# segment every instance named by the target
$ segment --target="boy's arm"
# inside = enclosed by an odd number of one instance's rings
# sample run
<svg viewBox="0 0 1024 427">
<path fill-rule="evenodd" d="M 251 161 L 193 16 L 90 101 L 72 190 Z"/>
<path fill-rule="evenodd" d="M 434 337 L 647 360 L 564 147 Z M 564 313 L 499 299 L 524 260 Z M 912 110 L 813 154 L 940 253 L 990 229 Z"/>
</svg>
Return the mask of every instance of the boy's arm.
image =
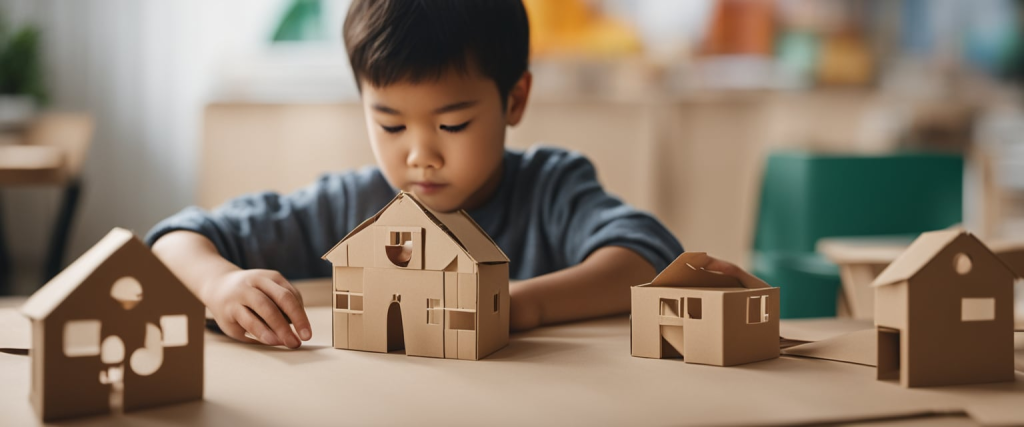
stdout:
<svg viewBox="0 0 1024 427">
<path fill-rule="evenodd" d="M 375 212 L 389 200 L 393 191 L 377 170 L 371 168 L 349 173 L 325 175 L 308 187 L 286 195 L 269 192 L 255 193 L 235 198 L 211 212 L 192 207 L 162 221 L 148 233 L 146 241 L 179 278 L 207 305 L 222 330 L 231 337 L 248 342 L 252 341 L 246 334 L 266 344 L 296 347 L 311 335 L 299 295 L 285 277 L 292 279 L 330 276 L 330 265 L 318 258 L 370 212 Z M 298 331 L 298 338 L 288 325 L 289 317 Z"/>
<path fill-rule="evenodd" d="M 631 300 L 629 290 L 632 286 L 651 282 L 657 274 L 653 266 L 644 258 L 632 250 L 622 247 L 608 246 L 597 250 L 578 265 L 559 271 L 516 283 L 510 285 L 510 330 L 521 331 L 545 325 L 585 319 L 629 312 Z M 707 256 L 704 262 L 697 267 L 734 277 L 748 286 L 765 285 L 763 281 L 730 262 Z"/>
<path fill-rule="evenodd" d="M 644 258 L 630 249 L 616 246 L 606 246 L 595 251 L 581 263 L 569 268 L 510 285 L 510 329 L 514 331 L 528 330 L 540 326 L 628 312 L 630 307 L 630 286 L 651 282 L 656 274 L 654 267 Z"/>
<path fill-rule="evenodd" d="M 200 234 L 181 230 L 165 234 L 153 244 L 152 249 L 158 258 L 210 309 L 222 330 L 229 336 L 240 341 L 251 342 L 245 332 L 263 343 L 271 345 L 285 345 L 294 349 L 300 345 L 300 339 L 307 340 L 311 338 L 311 328 L 303 306 L 301 295 L 280 273 L 272 270 L 243 270 L 222 257 L 209 239 Z M 292 331 L 285 317 L 292 320 L 298 335 Z"/>
</svg>

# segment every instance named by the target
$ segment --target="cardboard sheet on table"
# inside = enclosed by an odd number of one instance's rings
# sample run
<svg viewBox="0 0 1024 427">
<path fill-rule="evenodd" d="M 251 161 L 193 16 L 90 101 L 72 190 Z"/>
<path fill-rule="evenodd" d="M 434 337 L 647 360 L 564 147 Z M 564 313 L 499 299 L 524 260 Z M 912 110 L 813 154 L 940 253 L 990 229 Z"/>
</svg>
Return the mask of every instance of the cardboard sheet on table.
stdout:
<svg viewBox="0 0 1024 427">
<path fill-rule="evenodd" d="M 787 340 L 807 342 L 814 342 L 836 337 L 851 332 L 873 328 L 875 324 L 870 320 L 826 318 L 813 318 L 809 319 L 793 319 L 784 321 L 780 325 L 780 336 Z"/>
<path fill-rule="evenodd" d="M 874 367 L 877 366 L 877 335 L 875 329 L 866 329 L 852 332 L 823 340 L 800 345 L 781 350 L 784 355 L 805 357 L 843 362 Z"/>
<path fill-rule="evenodd" d="M 331 307 L 307 307 L 315 336 L 298 351 L 241 344 L 216 334 L 207 333 L 207 389 L 205 401 L 167 407 L 113 418 L 99 417 L 81 420 L 84 425 L 166 425 L 170 422 L 213 425 L 338 424 L 434 424 L 438 423 L 504 425 L 547 424 L 643 425 L 775 425 L 847 422 L 967 412 L 979 422 L 1024 423 L 1014 411 L 1024 393 L 1024 374 L 1017 374 L 1017 382 L 932 389 L 905 389 L 893 383 L 876 381 L 874 369 L 854 364 L 788 357 L 729 368 L 630 357 L 629 350 L 629 320 L 621 317 L 542 328 L 513 336 L 509 346 L 478 363 L 331 349 Z M 27 398 L 29 365 L 27 357 L 0 354 L 0 412 L 11 425 L 36 425 Z M 465 402 L 459 409 L 460 421 L 452 421 L 450 403 Z M 511 405 L 532 408 L 528 411 L 508 411 Z M 338 402 L 344 402 L 349 410 L 339 412 Z M 302 411 L 281 411 L 284 404 Z M 736 411 L 736 401 L 744 402 L 742 411 Z M 417 410 L 394 410 L 400 406 Z"/>
<path fill-rule="evenodd" d="M 14 353 L 19 354 L 25 353 L 31 346 L 31 325 L 29 320 L 24 317 L 16 308 L 5 308 L 0 310 L 0 352 Z"/>
<path fill-rule="evenodd" d="M 784 355 L 804 357 L 850 363 L 874 367 L 877 366 L 877 337 L 874 329 L 865 329 L 836 336 L 822 340 L 783 348 L 780 352 Z M 1015 336 L 1015 346 L 1016 352 L 1015 369 L 1024 373 L 1024 333 L 1017 332 Z"/>
</svg>

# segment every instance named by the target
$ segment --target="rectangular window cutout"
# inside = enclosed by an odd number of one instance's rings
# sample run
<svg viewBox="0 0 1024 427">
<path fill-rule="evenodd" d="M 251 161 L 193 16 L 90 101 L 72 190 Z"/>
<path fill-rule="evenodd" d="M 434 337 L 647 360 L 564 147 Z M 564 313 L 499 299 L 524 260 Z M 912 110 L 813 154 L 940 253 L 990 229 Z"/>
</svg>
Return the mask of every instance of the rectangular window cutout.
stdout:
<svg viewBox="0 0 1024 427">
<path fill-rule="evenodd" d="M 687 317 L 691 319 L 702 319 L 702 302 L 701 298 L 696 298 L 690 297 L 686 299 Z"/>
<path fill-rule="evenodd" d="M 98 320 L 73 320 L 65 323 L 63 340 L 65 356 L 70 357 L 96 356 L 100 354 L 100 346 L 101 322 Z"/>
<path fill-rule="evenodd" d="M 188 316 L 183 314 L 181 315 L 169 315 L 161 316 L 160 321 L 160 326 L 163 338 L 163 347 L 179 347 L 188 345 Z"/>
<path fill-rule="evenodd" d="M 350 295 L 349 302 L 349 309 L 356 311 L 363 311 L 363 295 Z"/>
<path fill-rule="evenodd" d="M 499 294 L 497 294 L 497 293 L 493 295 L 493 312 L 496 313 L 498 312 L 500 307 L 500 303 Z"/>
<path fill-rule="evenodd" d="M 412 240 L 412 233 L 407 231 L 401 232 L 394 231 L 390 233 L 389 244 L 394 245 L 402 245 Z"/>
<path fill-rule="evenodd" d="M 678 299 L 673 299 L 661 298 L 660 301 L 660 315 L 668 317 L 680 317 L 679 312 L 679 308 L 680 308 Z"/>
<path fill-rule="evenodd" d="M 763 323 L 767 321 L 769 317 L 767 305 L 768 297 L 767 295 L 760 295 L 756 296 L 751 296 L 747 301 L 747 324 L 754 324 Z"/>
<path fill-rule="evenodd" d="M 427 324 L 440 324 L 442 313 L 440 309 L 440 299 L 427 299 Z"/>
<path fill-rule="evenodd" d="M 471 312 L 453 311 L 449 311 L 449 329 L 456 330 L 475 330 L 475 313 Z"/>
<path fill-rule="evenodd" d="M 348 309 L 349 306 L 348 301 L 348 294 L 335 294 L 335 309 Z"/>
<path fill-rule="evenodd" d="M 995 320 L 995 298 L 962 298 L 961 320 L 965 322 L 972 321 L 990 321 Z"/>
</svg>

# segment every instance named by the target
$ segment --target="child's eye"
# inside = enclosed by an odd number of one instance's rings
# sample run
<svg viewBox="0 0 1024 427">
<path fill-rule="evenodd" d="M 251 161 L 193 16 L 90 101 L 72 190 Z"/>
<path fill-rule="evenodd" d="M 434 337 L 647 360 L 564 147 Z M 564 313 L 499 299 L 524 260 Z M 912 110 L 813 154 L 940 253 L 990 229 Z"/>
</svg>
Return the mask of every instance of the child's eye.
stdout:
<svg viewBox="0 0 1024 427">
<path fill-rule="evenodd" d="M 462 131 L 470 124 L 470 120 L 466 122 L 461 124 L 455 125 L 440 125 L 440 129 L 450 133 L 456 133 Z"/>
<path fill-rule="evenodd" d="M 393 126 L 389 126 L 381 125 L 381 128 L 386 132 L 391 134 L 395 134 L 405 130 L 406 126 L 404 125 Z"/>
</svg>

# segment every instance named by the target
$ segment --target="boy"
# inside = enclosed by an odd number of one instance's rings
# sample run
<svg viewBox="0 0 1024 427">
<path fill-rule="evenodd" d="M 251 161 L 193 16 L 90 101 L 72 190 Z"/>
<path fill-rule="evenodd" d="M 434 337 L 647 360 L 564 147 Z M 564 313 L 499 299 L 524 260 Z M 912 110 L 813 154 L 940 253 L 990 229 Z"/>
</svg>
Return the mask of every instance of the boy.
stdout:
<svg viewBox="0 0 1024 427">
<path fill-rule="evenodd" d="M 253 341 L 296 348 L 312 334 L 299 294 L 287 280 L 330 276 L 330 265 L 319 257 L 362 221 L 376 213 L 401 190 L 413 192 L 425 205 L 439 212 L 465 209 L 510 257 L 511 287 L 510 326 L 514 330 L 629 311 L 629 286 L 647 282 L 683 251 L 679 243 L 656 219 L 603 192 L 591 163 L 579 154 L 551 148 L 536 148 L 524 153 L 504 149 L 505 128 L 520 122 L 531 88 L 531 74 L 527 71 L 529 35 L 527 18 L 521 0 L 353 0 L 344 27 L 344 40 L 362 97 L 370 139 L 378 166 L 321 177 L 314 185 L 289 195 L 265 193 L 240 197 L 209 213 L 192 207 L 160 223 L 146 237 L 155 252 L 208 306 L 223 332 L 240 341 Z M 734 275 L 742 272 L 721 261 L 717 266 Z"/>
</svg>

